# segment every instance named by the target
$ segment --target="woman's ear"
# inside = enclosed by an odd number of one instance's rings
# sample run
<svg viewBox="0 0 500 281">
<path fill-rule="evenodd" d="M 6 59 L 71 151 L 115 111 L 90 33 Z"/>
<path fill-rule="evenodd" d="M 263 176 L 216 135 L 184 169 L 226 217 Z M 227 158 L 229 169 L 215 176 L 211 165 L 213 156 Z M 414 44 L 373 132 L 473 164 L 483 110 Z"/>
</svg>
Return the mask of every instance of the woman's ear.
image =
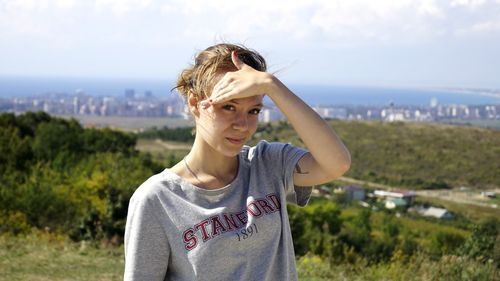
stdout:
<svg viewBox="0 0 500 281">
<path fill-rule="evenodd" d="M 191 91 L 189 91 L 188 94 L 188 100 L 187 98 L 189 108 L 193 115 L 198 116 L 199 112 L 199 108 L 198 97 Z"/>
</svg>

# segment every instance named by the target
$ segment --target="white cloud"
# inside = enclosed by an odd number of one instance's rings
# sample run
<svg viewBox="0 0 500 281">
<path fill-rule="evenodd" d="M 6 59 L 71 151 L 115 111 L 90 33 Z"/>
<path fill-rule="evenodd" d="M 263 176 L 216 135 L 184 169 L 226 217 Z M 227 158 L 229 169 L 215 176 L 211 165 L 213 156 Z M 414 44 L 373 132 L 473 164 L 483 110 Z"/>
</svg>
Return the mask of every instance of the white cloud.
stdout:
<svg viewBox="0 0 500 281">
<path fill-rule="evenodd" d="M 403 44 L 458 34 L 466 30 L 472 32 L 487 29 L 495 31 L 495 27 L 481 27 L 483 23 L 494 21 L 495 14 L 492 10 L 500 11 L 500 0 L 496 2 L 483 0 L 454 0 L 450 2 L 431 0 L 383 0 L 379 1 L 357 0 L 346 1 L 336 0 L 295 1 L 275 0 L 234 1 L 224 0 L 173 0 L 167 1 L 151 0 L 0 0 L 0 35 L 6 32 L 38 35 L 51 33 L 58 37 L 75 35 L 62 32 L 70 28 L 85 33 L 87 28 L 96 28 L 95 21 L 106 25 L 103 29 L 134 30 L 138 33 L 141 28 L 157 37 L 165 32 L 184 40 L 214 40 L 218 35 L 244 39 L 249 38 L 277 39 L 300 44 L 316 44 L 320 42 L 326 45 L 393 44 Z"/>
<path fill-rule="evenodd" d="M 95 0 L 95 7 L 97 11 L 104 13 L 111 11 L 114 15 L 119 17 L 127 14 L 133 11 L 137 13 L 137 10 L 141 10 L 152 6 L 154 0 Z"/>
<path fill-rule="evenodd" d="M 76 0 L 54 0 L 54 5 L 59 9 L 70 9 L 74 8 L 78 5 L 78 1 Z"/>
<path fill-rule="evenodd" d="M 241 38 L 245 38 L 257 36 L 266 38 L 270 37 L 291 40 L 298 44 L 307 44 L 307 40 L 314 44 L 318 42 L 329 45 L 389 44 L 419 42 L 454 35 L 457 31 L 494 17 L 491 13 L 481 12 L 484 1 L 457 1 L 452 3 L 433 0 L 395 0 L 373 1 L 356 0 L 346 1 L 335 0 L 299 1 L 261 1 L 226 1 L 222 0 L 210 1 L 195 0 L 186 2 L 175 0 L 162 5 L 160 11 L 177 21 L 182 29 L 182 35 L 189 39 L 206 38 L 213 37 L 216 31 L 223 34 L 235 35 Z M 489 8 L 499 9 L 499 4 L 489 3 Z M 476 7 L 473 12 L 469 7 Z"/>
<path fill-rule="evenodd" d="M 275 0 L 234 1 L 226 0 L 168 0 L 0 0 L 0 44 L 14 49 L 20 45 L 36 48 L 97 50 L 106 49 L 137 48 L 138 52 L 175 46 L 201 46 L 223 40 L 263 45 L 273 49 L 304 49 L 313 48 L 417 45 L 440 40 L 444 41 L 455 36 L 462 38 L 476 34 L 500 34 L 497 16 L 500 11 L 500 0 L 455 0 L 451 2 L 432 0 L 353 0 L 349 1 L 335 0 L 299 0 L 295 1 Z"/>
<path fill-rule="evenodd" d="M 475 35 L 489 35 L 497 33 L 500 33 L 500 19 L 495 19 L 497 20 L 492 20 L 476 23 L 470 26 L 459 29 L 455 33 L 460 36 Z"/>
<path fill-rule="evenodd" d="M 450 4 L 451 7 L 459 6 L 463 6 L 472 9 L 478 8 L 484 5 L 487 1 L 485 0 L 452 0 Z"/>
<path fill-rule="evenodd" d="M 419 14 L 423 15 L 427 15 L 438 18 L 444 18 L 444 13 L 442 9 L 437 4 L 435 0 L 425 0 L 420 3 L 420 5 L 417 10 Z"/>
</svg>

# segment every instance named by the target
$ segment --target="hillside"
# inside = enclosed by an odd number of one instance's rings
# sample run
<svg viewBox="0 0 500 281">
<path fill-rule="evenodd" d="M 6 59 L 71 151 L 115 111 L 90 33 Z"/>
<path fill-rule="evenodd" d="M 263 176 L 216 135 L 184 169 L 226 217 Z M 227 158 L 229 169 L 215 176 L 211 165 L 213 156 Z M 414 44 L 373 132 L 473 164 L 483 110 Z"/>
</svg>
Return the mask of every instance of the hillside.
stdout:
<svg viewBox="0 0 500 281">
<path fill-rule="evenodd" d="M 346 176 L 373 182 L 411 188 L 421 189 L 448 188 L 464 186 L 478 188 L 491 188 L 500 187 L 500 131 L 490 129 L 422 123 L 401 123 L 330 121 L 332 126 L 343 140 L 350 151 L 352 156 L 352 166 Z M 286 122 L 261 125 L 251 143 L 255 143 L 261 139 L 290 142 L 296 145 L 303 146 L 301 141 Z"/>
</svg>

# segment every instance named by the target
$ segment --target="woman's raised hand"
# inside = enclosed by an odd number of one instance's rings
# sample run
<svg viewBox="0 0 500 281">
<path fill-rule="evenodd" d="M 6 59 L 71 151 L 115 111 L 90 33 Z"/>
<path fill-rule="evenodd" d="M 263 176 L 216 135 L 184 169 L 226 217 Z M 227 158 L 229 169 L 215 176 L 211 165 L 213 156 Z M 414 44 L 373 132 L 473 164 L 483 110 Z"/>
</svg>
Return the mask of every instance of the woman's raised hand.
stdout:
<svg viewBox="0 0 500 281">
<path fill-rule="evenodd" d="M 239 59 L 235 51 L 233 51 L 231 55 L 232 61 L 238 70 L 233 72 L 228 72 L 217 82 L 212 91 L 209 101 L 210 104 L 214 104 L 224 102 L 230 100 L 266 94 L 269 87 L 273 80 L 273 76 L 266 72 L 257 71 Z"/>
</svg>

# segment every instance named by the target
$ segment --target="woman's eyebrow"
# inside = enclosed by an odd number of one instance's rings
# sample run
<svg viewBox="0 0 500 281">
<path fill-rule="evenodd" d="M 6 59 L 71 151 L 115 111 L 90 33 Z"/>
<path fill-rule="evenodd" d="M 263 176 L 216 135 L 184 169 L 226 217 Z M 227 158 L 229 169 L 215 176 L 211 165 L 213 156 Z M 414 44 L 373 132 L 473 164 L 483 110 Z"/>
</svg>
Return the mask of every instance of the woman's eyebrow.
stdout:
<svg viewBox="0 0 500 281">
<path fill-rule="evenodd" d="M 261 103 L 259 103 L 252 106 L 253 107 L 261 107 L 265 106 Z M 239 104 L 237 105 L 241 104 L 239 103 L 234 99 L 232 100 L 227 101 L 233 103 L 235 104 Z"/>
</svg>

